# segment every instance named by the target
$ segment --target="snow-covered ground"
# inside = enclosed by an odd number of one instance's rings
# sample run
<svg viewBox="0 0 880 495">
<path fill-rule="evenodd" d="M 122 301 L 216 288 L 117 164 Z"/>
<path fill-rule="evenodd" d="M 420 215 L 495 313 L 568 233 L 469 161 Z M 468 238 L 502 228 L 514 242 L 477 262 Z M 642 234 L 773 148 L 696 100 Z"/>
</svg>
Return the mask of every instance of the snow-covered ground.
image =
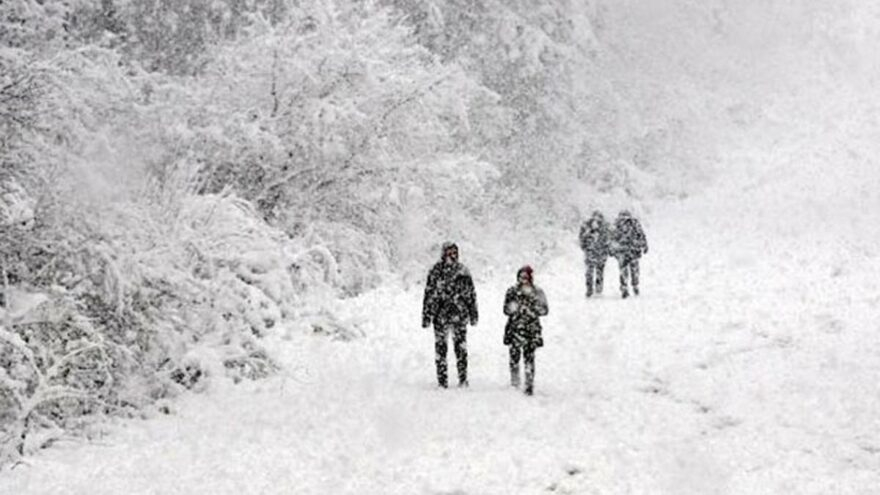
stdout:
<svg viewBox="0 0 880 495">
<path fill-rule="evenodd" d="M 279 331 L 268 343 L 286 369 L 271 379 L 234 386 L 215 381 L 208 393 L 187 396 L 172 405 L 173 414 L 116 424 L 100 444 L 61 443 L 0 474 L 0 494 L 271 494 L 523 494 L 546 493 L 609 494 L 876 494 L 880 484 L 880 252 L 876 216 L 880 209 L 877 175 L 866 161 L 835 171 L 797 173 L 793 165 L 720 182 L 706 194 L 671 203 L 653 205 L 644 219 L 651 250 L 642 263 L 642 297 L 620 300 L 615 263 L 609 262 L 605 296 L 584 300 L 581 258 L 574 241 L 548 265 L 536 267 L 536 282 L 547 291 L 551 309 L 545 324 L 546 346 L 537 352 L 537 396 L 529 398 L 507 386 L 506 348 L 501 345 L 503 291 L 514 279 L 487 280 L 474 265 L 482 320 L 469 334 L 471 388 L 439 390 L 434 385 L 432 333 L 419 327 L 420 290 L 377 289 L 338 309 L 344 320 L 364 331 L 367 337 L 347 343 L 293 331 Z"/>
</svg>

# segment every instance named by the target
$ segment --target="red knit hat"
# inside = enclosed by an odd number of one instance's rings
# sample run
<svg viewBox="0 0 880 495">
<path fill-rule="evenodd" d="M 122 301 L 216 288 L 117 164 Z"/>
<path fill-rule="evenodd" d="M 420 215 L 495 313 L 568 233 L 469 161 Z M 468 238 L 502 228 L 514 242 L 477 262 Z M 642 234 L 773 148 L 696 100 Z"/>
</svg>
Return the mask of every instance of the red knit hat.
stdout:
<svg viewBox="0 0 880 495">
<path fill-rule="evenodd" d="M 517 278 L 518 280 L 520 273 L 525 273 L 530 284 L 533 283 L 533 270 L 531 266 L 529 265 L 525 265 L 518 270 L 517 274 Z"/>
</svg>

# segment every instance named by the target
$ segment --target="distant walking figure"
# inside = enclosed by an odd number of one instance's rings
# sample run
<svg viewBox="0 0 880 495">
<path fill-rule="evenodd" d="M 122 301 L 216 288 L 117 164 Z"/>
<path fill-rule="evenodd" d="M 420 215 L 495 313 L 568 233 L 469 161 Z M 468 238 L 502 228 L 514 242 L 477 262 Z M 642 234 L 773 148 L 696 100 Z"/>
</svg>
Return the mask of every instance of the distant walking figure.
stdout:
<svg viewBox="0 0 880 495">
<path fill-rule="evenodd" d="M 447 388 L 447 361 L 448 339 L 452 335 L 457 364 L 459 387 L 468 386 L 467 372 L 468 358 L 466 339 L 466 324 L 476 325 L 478 321 L 478 311 L 475 290 L 472 278 L 467 268 L 458 261 L 458 247 L 452 242 L 443 243 L 441 260 L 435 264 L 429 272 L 424 294 L 422 317 L 422 328 L 428 328 L 433 322 L 435 339 L 435 361 L 438 385 L 443 388 Z"/>
<path fill-rule="evenodd" d="M 579 234 L 579 244 L 584 253 L 586 269 L 586 297 L 591 297 L 594 293 L 601 294 L 603 290 L 604 269 L 609 253 L 610 234 L 608 225 L 602 213 L 596 210 L 589 219 L 582 224 Z"/>
<path fill-rule="evenodd" d="M 517 273 L 517 284 L 509 288 L 506 292 L 503 311 L 509 317 L 505 329 L 503 343 L 509 346 L 509 363 L 512 386 L 519 387 L 520 383 L 519 365 L 521 355 L 525 366 L 525 395 L 533 395 L 535 368 L 535 350 L 543 345 L 542 330 L 539 317 L 548 315 L 548 304 L 544 292 L 533 283 L 533 269 L 529 266 L 523 266 Z"/>
<path fill-rule="evenodd" d="M 618 260 L 620 276 L 620 288 L 623 299 L 629 295 L 627 286 L 629 282 L 635 295 L 639 295 L 639 258 L 648 252 L 648 246 L 644 232 L 639 221 L 631 215 L 630 211 L 622 210 L 615 221 L 611 245 L 611 253 Z"/>
</svg>

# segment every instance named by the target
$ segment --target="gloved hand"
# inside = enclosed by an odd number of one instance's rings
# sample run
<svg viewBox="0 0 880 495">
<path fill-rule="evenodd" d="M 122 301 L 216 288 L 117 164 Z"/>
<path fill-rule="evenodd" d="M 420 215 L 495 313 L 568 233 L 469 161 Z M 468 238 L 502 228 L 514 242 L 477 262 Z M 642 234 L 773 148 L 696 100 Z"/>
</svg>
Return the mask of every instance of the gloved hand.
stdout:
<svg viewBox="0 0 880 495">
<path fill-rule="evenodd" d="M 424 317 L 422 321 L 422 328 L 429 328 L 431 323 L 430 318 L 426 317 Z"/>
</svg>

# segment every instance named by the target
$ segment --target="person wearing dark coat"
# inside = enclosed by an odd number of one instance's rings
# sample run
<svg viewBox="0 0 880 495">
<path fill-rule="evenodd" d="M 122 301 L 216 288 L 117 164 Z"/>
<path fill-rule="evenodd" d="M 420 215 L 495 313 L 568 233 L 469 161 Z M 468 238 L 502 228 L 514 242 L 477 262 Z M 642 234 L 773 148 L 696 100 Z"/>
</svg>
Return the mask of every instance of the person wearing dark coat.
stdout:
<svg viewBox="0 0 880 495">
<path fill-rule="evenodd" d="M 542 329 L 539 317 L 548 315 L 548 304 L 544 292 L 533 283 L 533 269 L 529 266 L 524 266 L 517 271 L 517 284 L 508 289 L 505 296 L 503 311 L 508 317 L 508 321 L 505 327 L 503 343 L 509 346 L 509 363 L 512 386 L 519 387 L 520 381 L 520 361 L 521 355 L 525 366 L 525 394 L 529 395 L 533 394 L 535 372 L 535 352 L 537 348 L 543 346 Z"/>
<path fill-rule="evenodd" d="M 620 288 L 623 299 L 629 295 L 627 286 L 629 282 L 635 295 L 639 295 L 639 258 L 648 252 L 648 246 L 644 232 L 640 223 L 629 211 L 622 210 L 615 221 L 612 237 L 611 250 L 613 256 L 618 260 L 620 277 Z"/>
<path fill-rule="evenodd" d="M 478 311 L 474 284 L 469 271 L 458 259 L 458 247 L 452 242 L 443 243 L 441 260 L 435 264 L 429 272 L 424 293 L 422 316 L 422 327 L 427 328 L 433 324 L 435 339 L 435 362 L 438 385 L 443 388 L 447 388 L 447 361 L 448 339 L 451 334 L 456 357 L 459 387 L 468 387 L 467 369 L 468 359 L 466 340 L 466 324 L 474 326 L 478 323 Z"/>
<path fill-rule="evenodd" d="M 591 218 L 584 222 L 579 233 L 579 244 L 584 253 L 586 268 L 586 297 L 591 297 L 594 293 L 601 294 L 603 290 L 604 268 L 609 255 L 610 229 L 602 213 L 597 210 L 592 213 Z"/>
</svg>

